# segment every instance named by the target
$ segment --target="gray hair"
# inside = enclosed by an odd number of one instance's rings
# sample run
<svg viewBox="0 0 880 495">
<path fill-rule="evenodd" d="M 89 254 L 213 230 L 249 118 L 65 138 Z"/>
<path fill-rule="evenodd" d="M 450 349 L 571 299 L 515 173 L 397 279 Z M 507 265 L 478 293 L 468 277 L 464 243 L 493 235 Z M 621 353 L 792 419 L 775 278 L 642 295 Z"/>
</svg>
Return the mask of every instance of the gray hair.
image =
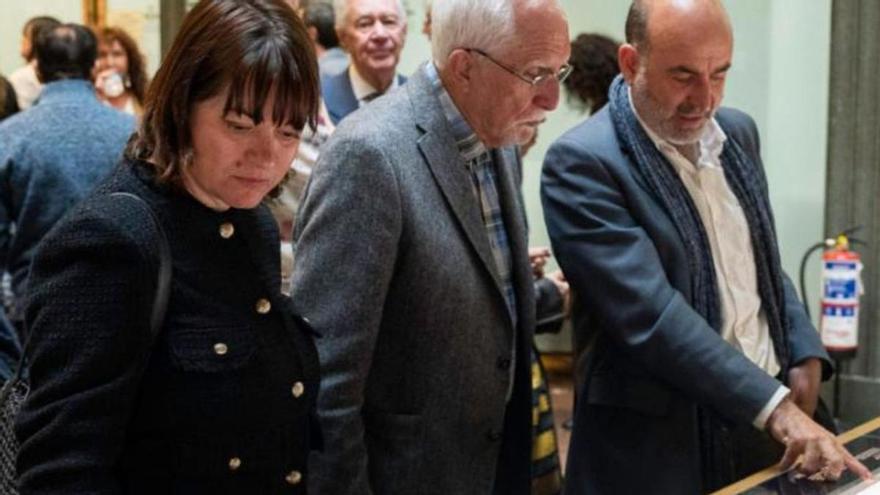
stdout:
<svg viewBox="0 0 880 495">
<path fill-rule="evenodd" d="M 515 7 L 528 7 L 542 3 L 554 4 L 561 10 L 557 0 L 436 0 L 431 9 L 432 28 L 432 55 L 434 62 L 439 68 L 443 68 L 448 57 L 453 50 L 460 48 L 474 48 L 487 51 L 507 45 L 516 37 L 516 16 Z"/>
<path fill-rule="evenodd" d="M 334 13 L 335 19 L 335 26 L 337 30 L 342 28 L 346 25 L 348 9 L 351 2 L 357 0 L 333 0 Z M 407 25 L 407 15 L 406 10 L 403 4 L 403 0 L 396 0 L 396 4 L 400 20 L 401 25 Z"/>
</svg>

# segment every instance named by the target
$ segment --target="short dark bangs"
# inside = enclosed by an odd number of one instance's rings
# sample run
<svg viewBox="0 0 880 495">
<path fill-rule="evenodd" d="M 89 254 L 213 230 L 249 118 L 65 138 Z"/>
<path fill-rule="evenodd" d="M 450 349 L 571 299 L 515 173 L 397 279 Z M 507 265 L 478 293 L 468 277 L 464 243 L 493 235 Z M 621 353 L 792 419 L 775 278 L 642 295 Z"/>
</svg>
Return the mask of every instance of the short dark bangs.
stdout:
<svg viewBox="0 0 880 495">
<path fill-rule="evenodd" d="M 197 102 L 212 98 L 228 87 L 228 94 L 223 113 L 234 113 L 249 116 L 258 124 L 268 117 L 278 126 L 291 125 L 299 131 L 307 124 L 314 129 L 316 125 L 320 94 L 317 61 L 307 33 L 293 11 L 286 7 L 275 16 L 243 16 L 230 32 L 211 34 L 220 37 L 210 41 L 214 46 L 199 63 L 193 78 L 193 100 Z M 264 116 L 263 111 L 266 101 L 274 93 L 272 116 Z M 241 11 L 260 10 L 259 5 L 238 4 Z"/>
<path fill-rule="evenodd" d="M 228 87 L 225 111 L 248 115 L 256 122 L 262 122 L 264 105 L 271 94 L 275 96 L 271 118 L 275 126 L 291 125 L 299 131 L 307 124 L 315 129 L 320 101 L 319 77 L 316 57 L 306 28 L 290 7 L 279 0 L 201 0 L 184 19 L 181 28 L 148 90 L 140 130 L 127 146 L 126 157 L 149 161 L 157 170 L 160 181 L 176 182 L 192 155 L 191 114 L 196 104 L 218 95 Z"/>
<path fill-rule="evenodd" d="M 302 130 L 307 123 L 314 131 L 318 109 L 314 102 L 319 99 L 316 90 L 316 82 L 306 81 L 304 76 L 314 72 L 310 70 L 303 71 L 295 57 L 283 55 L 292 53 L 289 47 L 285 47 L 277 38 L 264 39 L 258 49 L 246 53 L 238 65 L 230 71 L 228 96 L 224 108 L 224 114 L 231 113 L 249 116 L 257 125 L 265 118 L 269 117 L 274 125 L 279 126 L 289 125 L 298 130 Z M 274 99 L 271 116 L 263 116 L 264 104 L 274 92 Z"/>
</svg>

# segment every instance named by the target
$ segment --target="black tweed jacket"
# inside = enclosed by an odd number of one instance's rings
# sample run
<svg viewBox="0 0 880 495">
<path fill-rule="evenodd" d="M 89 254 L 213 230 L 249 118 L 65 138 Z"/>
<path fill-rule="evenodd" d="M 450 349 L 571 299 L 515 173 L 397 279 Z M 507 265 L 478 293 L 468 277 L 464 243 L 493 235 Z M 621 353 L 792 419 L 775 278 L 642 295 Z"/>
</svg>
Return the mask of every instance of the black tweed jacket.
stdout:
<svg viewBox="0 0 880 495">
<path fill-rule="evenodd" d="M 317 436 L 309 425 L 319 381 L 317 355 L 306 323 L 292 313 L 290 300 L 280 292 L 278 235 L 274 220 L 264 206 L 249 210 L 212 211 L 185 194 L 154 184 L 151 170 L 143 164 L 124 160 L 111 177 L 64 218 L 44 240 L 33 263 L 26 311 L 32 391 L 17 420 L 16 432 L 22 444 L 17 466 L 22 493 L 264 494 L 305 492 L 307 453 Z M 163 328 L 154 343 L 150 341 L 149 320 L 158 266 L 157 235 L 144 211 L 108 194 L 114 191 L 128 191 L 143 197 L 156 211 L 171 246 L 173 265 L 171 295 Z"/>
</svg>

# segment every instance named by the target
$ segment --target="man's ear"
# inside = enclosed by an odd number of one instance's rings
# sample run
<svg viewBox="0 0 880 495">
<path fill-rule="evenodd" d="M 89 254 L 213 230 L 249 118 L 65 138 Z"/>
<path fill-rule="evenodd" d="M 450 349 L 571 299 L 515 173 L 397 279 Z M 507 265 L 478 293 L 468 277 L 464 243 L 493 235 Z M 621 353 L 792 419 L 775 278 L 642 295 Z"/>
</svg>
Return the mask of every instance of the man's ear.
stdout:
<svg viewBox="0 0 880 495">
<path fill-rule="evenodd" d="M 636 47 L 628 43 L 623 43 L 618 50 L 618 62 L 620 71 L 628 83 L 632 84 L 638 71 L 639 67 L 641 54 L 639 52 Z"/>
<path fill-rule="evenodd" d="M 445 67 L 443 71 L 446 75 L 446 79 L 457 87 L 467 91 L 472 82 L 474 64 L 473 63 L 474 59 L 471 52 L 461 49 L 456 49 L 448 56 Z"/>
</svg>

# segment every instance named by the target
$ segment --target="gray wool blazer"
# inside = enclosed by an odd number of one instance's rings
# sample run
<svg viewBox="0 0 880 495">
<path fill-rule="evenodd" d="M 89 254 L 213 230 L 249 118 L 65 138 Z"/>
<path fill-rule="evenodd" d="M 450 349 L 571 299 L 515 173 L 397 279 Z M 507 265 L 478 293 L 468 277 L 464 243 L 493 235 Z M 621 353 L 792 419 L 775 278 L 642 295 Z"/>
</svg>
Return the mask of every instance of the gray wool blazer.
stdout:
<svg viewBox="0 0 880 495">
<path fill-rule="evenodd" d="M 318 411 L 325 441 L 323 452 L 312 454 L 310 492 L 324 494 L 473 494 L 529 492 L 531 436 L 530 424 L 529 351 L 535 312 L 524 212 L 518 188 L 518 159 L 513 148 L 492 151 L 497 164 L 501 204 L 511 244 L 519 323 L 514 327 L 505 306 L 500 282 L 469 176 L 428 78 L 419 69 L 406 85 L 346 118 L 325 146 L 306 191 L 295 232 L 296 252 L 292 297 L 297 308 L 323 336 L 317 340 L 322 372 Z"/>
</svg>

